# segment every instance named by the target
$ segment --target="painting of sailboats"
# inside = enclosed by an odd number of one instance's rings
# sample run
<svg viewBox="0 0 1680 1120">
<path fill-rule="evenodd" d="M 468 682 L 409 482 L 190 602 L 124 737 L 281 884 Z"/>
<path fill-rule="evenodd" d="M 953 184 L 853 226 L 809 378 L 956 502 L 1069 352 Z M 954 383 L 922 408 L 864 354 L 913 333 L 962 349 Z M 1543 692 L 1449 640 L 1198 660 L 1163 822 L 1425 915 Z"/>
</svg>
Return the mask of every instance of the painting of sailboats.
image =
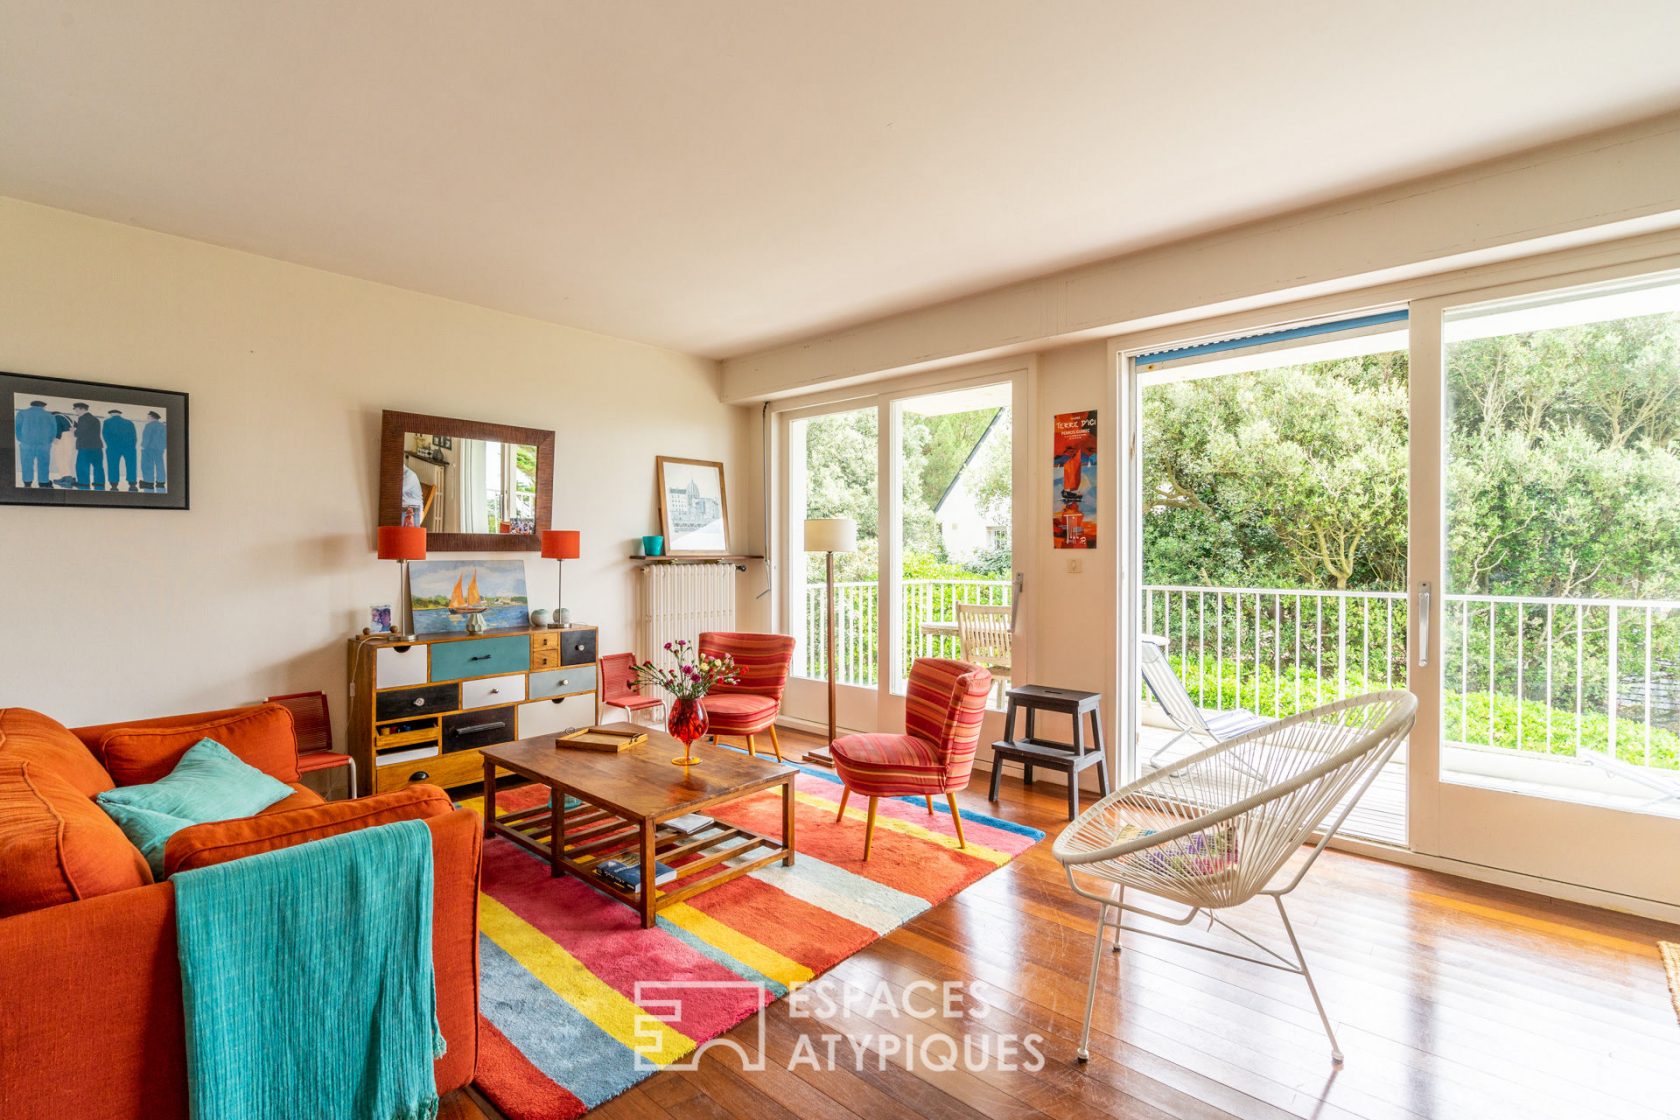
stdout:
<svg viewBox="0 0 1680 1120">
<path fill-rule="evenodd" d="M 409 571 L 415 633 L 420 634 L 468 633 L 470 619 L 481 618 L 489 630 L 527 626 L 530 621 L 524 562 L 520 560 L 428 560 L 411 562 Z"/>
</svg>

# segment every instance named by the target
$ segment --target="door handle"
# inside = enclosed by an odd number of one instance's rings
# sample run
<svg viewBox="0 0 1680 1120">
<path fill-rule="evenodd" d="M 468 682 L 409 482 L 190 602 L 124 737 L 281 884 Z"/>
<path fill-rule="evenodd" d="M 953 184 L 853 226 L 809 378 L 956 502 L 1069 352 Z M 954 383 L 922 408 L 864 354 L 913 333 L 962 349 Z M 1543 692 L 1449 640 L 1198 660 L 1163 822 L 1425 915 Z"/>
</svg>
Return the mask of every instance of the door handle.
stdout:
<svg viewBox="0 0 1680 1120">
<path fill-rule="evenodd" d="M 1429 663 L 1430 643 L 1430 618 L 1432 599 L 1432 592 L 1430 583 L 1422 583 L 1419 587 L 1419 648 L 1418 663 L 1419 667 L 1427 667 Z"/>
</svg>

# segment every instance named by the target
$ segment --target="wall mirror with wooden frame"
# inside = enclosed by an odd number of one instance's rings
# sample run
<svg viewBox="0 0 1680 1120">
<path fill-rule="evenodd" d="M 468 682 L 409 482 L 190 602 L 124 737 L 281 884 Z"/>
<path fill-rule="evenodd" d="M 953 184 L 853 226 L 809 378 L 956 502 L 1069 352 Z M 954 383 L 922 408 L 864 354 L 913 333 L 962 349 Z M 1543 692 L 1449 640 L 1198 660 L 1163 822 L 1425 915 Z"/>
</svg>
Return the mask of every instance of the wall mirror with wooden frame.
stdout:
<svg viewBox="0 0 1680 1120">
<path fill-rule="evenodd" d="M 555 432 L 491 423 L 392 411 L 383 412 L 380 460 L 379 525 L 420 525 L 427 529 L 430 551 L 536 551 L 539 547 L 538 533 L 551 525 Z"/>
</svg>

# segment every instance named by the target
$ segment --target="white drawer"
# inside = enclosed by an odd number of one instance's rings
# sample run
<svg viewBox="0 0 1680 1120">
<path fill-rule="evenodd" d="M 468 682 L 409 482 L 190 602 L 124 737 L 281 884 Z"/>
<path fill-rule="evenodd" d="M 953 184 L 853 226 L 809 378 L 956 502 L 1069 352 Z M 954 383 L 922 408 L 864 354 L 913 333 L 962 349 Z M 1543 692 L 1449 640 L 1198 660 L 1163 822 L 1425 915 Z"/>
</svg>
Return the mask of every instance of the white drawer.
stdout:
<svg viewBox="0 0 1680 1120">
<path fill-rule="evenodd" d="M 462 710 L 513 703 L 525 699 L 526 678 L 524 674 L 509 674 L 509 675 L 464 681 L 460 685 Z"/>
<path fill-rule="evenodd" d="M 375 652 L 375 685 L 379 690 L 427 683 L 428 675 L 427 646 L 422 643 L 397 647 L 380 647 Z"/>
<path fill-rule="evenodd" d="M 523 704 L 519 707 L 517 733 L 521 740 L 555 734 L 574 728 L 592 726 L 595 721 L 595 693 L 584 693 L 552 699 L 534 701 Z"/>
</svg>

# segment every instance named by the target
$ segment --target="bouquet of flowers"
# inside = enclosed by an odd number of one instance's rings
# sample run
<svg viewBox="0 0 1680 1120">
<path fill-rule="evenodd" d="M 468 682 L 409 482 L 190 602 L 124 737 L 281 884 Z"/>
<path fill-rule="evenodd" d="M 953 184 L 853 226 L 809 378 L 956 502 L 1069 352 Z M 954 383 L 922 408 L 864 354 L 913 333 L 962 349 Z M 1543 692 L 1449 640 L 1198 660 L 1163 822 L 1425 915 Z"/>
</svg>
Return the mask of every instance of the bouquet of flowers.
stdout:
<svg viewBox="0 0 1680 1120">
<path fill-rule="evenodd" d="M 633 668 L 634 679 L 640 685 L 657 687 L 664 690 L 677 700 L 697 700 L 706 696 L 716 685 L 739 682 L 739 671 L 730 654 L 714 657 L 701 653 L 686 639 L 665 643 L 663 648 L 679 662 L 673 669 L 661 669 L 648 660 Z"/>
</svg>

